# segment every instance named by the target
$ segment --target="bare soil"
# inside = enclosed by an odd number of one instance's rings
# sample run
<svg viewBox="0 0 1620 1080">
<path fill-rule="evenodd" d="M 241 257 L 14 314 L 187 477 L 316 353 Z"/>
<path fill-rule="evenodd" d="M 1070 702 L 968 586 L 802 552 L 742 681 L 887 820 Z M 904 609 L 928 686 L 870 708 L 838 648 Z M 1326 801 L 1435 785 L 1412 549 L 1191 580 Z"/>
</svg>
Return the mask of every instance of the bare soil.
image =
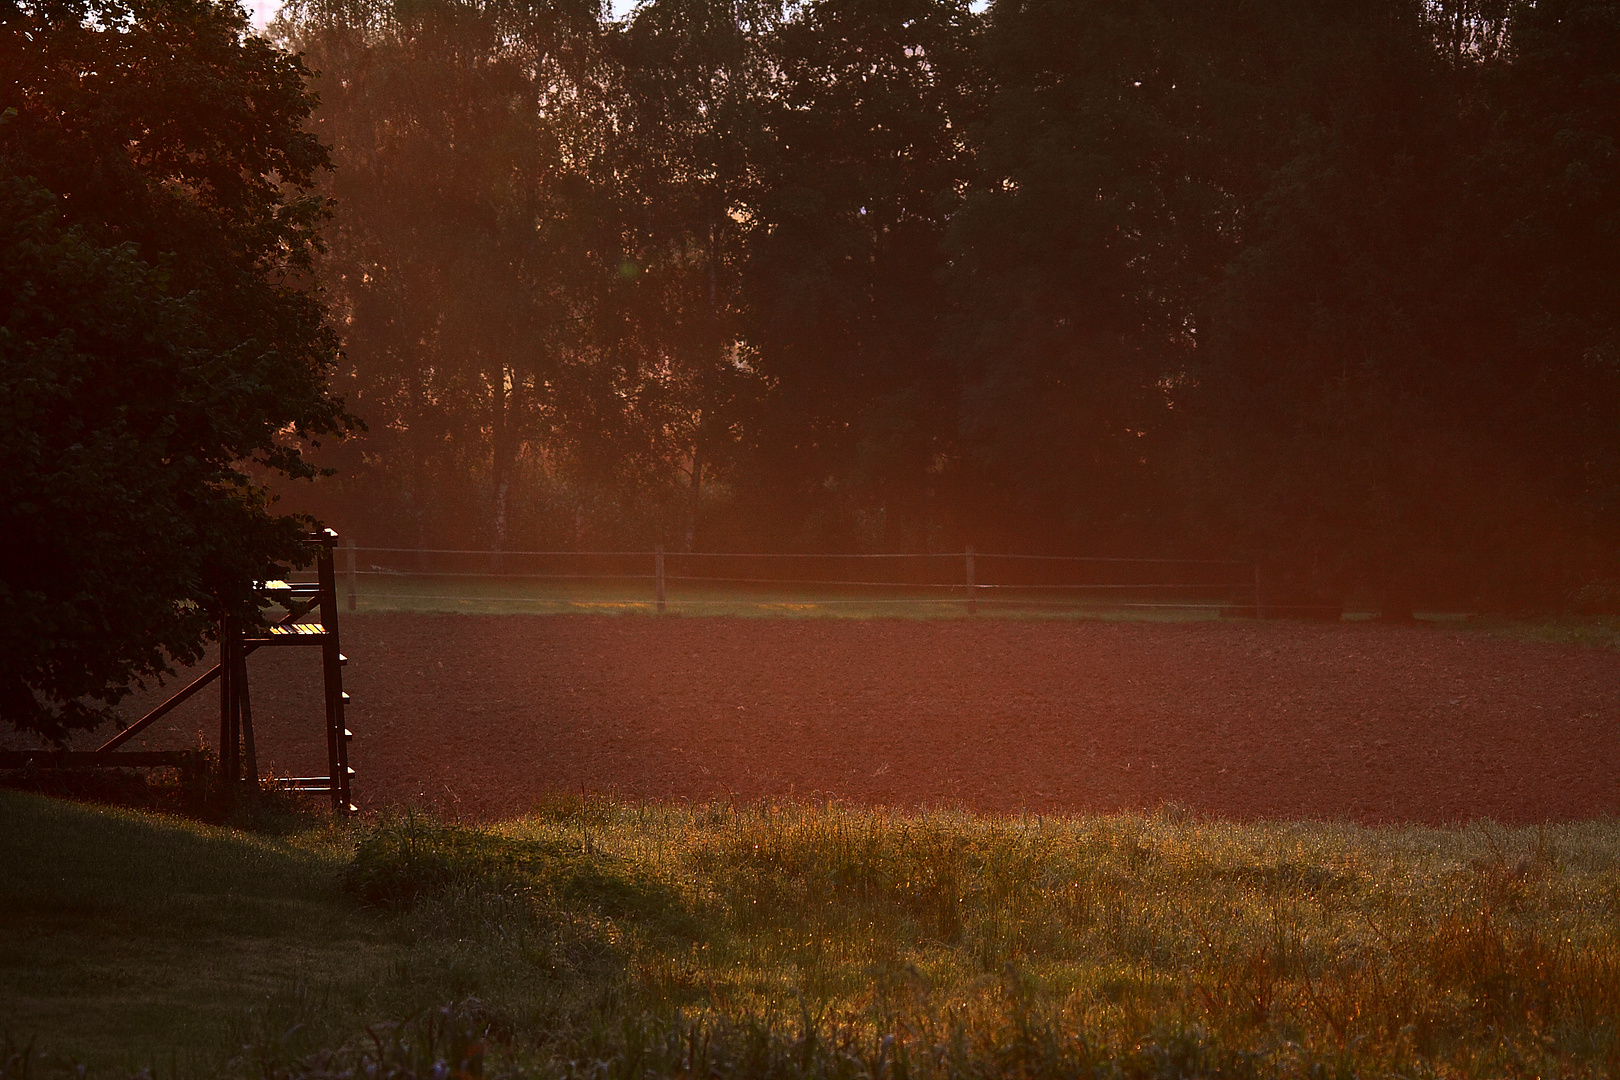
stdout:
<svg viewBox="0 0 1620 1080">
<path fill-rule="evenodd" d="M 518 814 L 551 794 L 601 793 L 642 800 L 824 800 L 901 807 L 963 806 L 980 811 L 1094 812 L 1177 804 L 1197 813 L 1233 819 L 1294 818 L 1440 823 L 1486 818 L 1516 824 L 1613 816 L 1620 804 L 1620 656 L 1605 649 L 1521 642 L 1435 626 L 969 620 L 888 620 L 370 615 L 349 617 L 343 625 L 357 798 L 366 809 L 413 802 L 476 820 Z M 262 650 L 250 659 L 261 760 L 286 773 L 325 771 L 317 650 Z M 149 732 L 147 746 L 186 745 L 216 726 L 207 693 Z"/>
</svg>

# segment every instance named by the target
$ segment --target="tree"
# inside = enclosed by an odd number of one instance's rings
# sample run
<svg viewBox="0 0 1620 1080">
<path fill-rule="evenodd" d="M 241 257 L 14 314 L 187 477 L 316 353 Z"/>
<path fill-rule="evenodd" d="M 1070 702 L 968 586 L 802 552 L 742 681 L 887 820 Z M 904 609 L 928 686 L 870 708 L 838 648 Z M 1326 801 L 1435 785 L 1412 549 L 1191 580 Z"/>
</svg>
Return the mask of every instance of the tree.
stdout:
<svg viewBox="0 0 1620 1080">
<path fill-rule="evenodd" d="M 1519 599 L 1557 597 L 1559 592 L 1594 585 L 1610 614 L 1620 610 L 1620 391 L 1620 94 L 1620 6 L 1596 0 L 1512 3 L 1509 64 L 1495 66 L 1483 97 L 1492 136 L 1476 168 L 1490 191 L 1491 277 L 1503 284 L 1489 299 L 1501 331 L 1488 338 L 1495 367 L 1503 373 L 1503 394 L 1518 404 L 1510 445 L 1520 467 L 1537 480 L 1540 496 L 1534 531 L 1513 546 L 1537 573 L 1515 575 Z"/>
<path fill-rule="evenodd" d="M 1451 544 L 1443 500 L 1458 495 L 1470 435 L 1461 410 L 1469 379 L 1453 361 L 1467 338 L 1458 229 L 1464 165 L 1455 87 L 1416 4 L 1369 0 L 1319 11 L 1306 21 L 1282 5 L 1268 12 L 1249 48 L 1266 78 L 1255 89 L 1268 125 L 1241 145 L 1249 161 L 1237 245 L 1203 306 L 1198 379 L 1200 486 L 1221 505 L 1208 511 L 1235 543 L 1302 594 L 1339 595 L 1355 584 L 1383 590 L 1393 611 L 1420 563 Z"/>
<path fill-rule="evenodd" d="M 313 522 L 275 512 L 257 471 L 310 479 L 302 445 L 349 432 L 358 423 L 326 389 L 338 346 L 309 273 L 326 204 L 312 189 L 327 152 L 304 128 L 312 107 L 301 63 L 251 34 L 239 8 L 206 0 L 84 0 L 14 5 L 0 12 L 0 300 L 0 528 L 7 542 L 0 578 L 0 714 L 14 725 L 55 739 L 105 721 L 129 690 L 197 659 L 220 617 L 259 618 L 253 586 L 299 558 L 298 540 Z"/>
<path fill-rule="evenodd" d="M 1604 342 L 1613 342 L 1616 252 L 1613 94 L 1615 21 L 1606 5 L 1415 4 L 1400 0 L 1363 0 L 1323 10 L 1305 24 L 1284 4 L 1254 41 L 1283 59 L 1260 87 L 1265 115 L 1286 118 L 1244 152 L 1261 167 L 1246 199 L 1238 246 L 1204 307 L 1194 408 L 1205 519 L 1308 591 L 1380 595 L 1386 617 L 1410 619 L 1416 588 L 1439 600 L 1517 604 L 1553 600 L 1614 547 L 1616 369 Z"/>
<path fill-rule="evenodd" d="M 948 276 L 956 302 L 948 335 L 963 385 L 959 419 L 964 493 L 970 495 L 982 544 L 1035 534 L 1046 547 L 1133 551 L 1174 542 L 1165 467 L 1174 449 L 1180 414 L 1168 408 L 1195 347 L 1195 294 L 1223 253 L 1207 239 L 1219 226 L 1222 196 L 1200 159 L 1211 98 L 1204 58 L 1211 6 L 1172 1 L 1126 4 L 1026 0 L 993 4 L 980 49 L 989 98 L 966 131 L 974 152 L 974 175 L 947 234 Z"/>
<path fill-rule="evenodd" d="M 940 342 L 952 299 L 946 287 L 944 236 L 972 164 L 960 134 L 979 98 L 972 46 L 975 17 L 957 0 L 820 0 L 800 5 L 769 41 L 773 59 L 772 92 L 764 103 L 755 235 L 743 273 L 744 330 L 773 389 L 758 425 L 745 499 L 792 542 L 837 549 L 866 544 L 913 549 L 943 540 L 952 518 L 948 490 L 956 454 L 957 380 Z"/>
<path fill-rule="evenodd" d="M 618 321 L 624 331 L 612 347 L 635 373 L 636 417 L 664 457 L 684 474 L 686 494 L 678 527 L 681 545 L 691 551 L 698 533 L 707 475 L 722 473 L 759 386 L 751 348 L 742 331 L 741 271 L 757 229 L 758 159 L 763 134 L 759 113 L 768 94 L 769 36 L 782 17 L 781 0 L 647 0 L 612 44 L 620 90 L 615 109 L 617 154 L 614 167 L 631 288 L 619 298 Z"/>
<path fill-rule="evenodd" d="M 558 405 L 577 389 L 579 361 L 589 355 L 589 297 L 616 269 L 616 235 L 597 237 L 588 168 L 603 133 L 593 79 L 600 31 L 598 3 L 513 0 L 477 3 L 443 0 L 405 6 L 364 0 L 299 0 L 287 6 L 274 30 L 319 69 L 317 131 L 331 143 L 337 168 L 326 185 L 337 205 L 322 264 L 344 332 L 349 363 L 343 385 L 374 423 L 372 435 L 345 448 L 358 484 L 371 487 L 371 525 L 422 545 L 477 543 L 504 549 L 529 475 L 556 462 L 568 438 Z"/>
</svg>

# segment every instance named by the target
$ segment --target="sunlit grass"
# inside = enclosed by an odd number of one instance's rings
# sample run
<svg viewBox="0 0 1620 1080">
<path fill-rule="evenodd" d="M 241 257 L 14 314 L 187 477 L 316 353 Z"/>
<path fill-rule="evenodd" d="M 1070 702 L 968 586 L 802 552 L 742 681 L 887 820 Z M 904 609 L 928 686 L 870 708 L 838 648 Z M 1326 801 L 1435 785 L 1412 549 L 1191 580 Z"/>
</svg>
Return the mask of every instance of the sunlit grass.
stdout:
<svg viewBox="0 0 1620 1080">
<path fill-rule="evenodd" d="M 1221 608 L 1206 605 L 1207 598 L 1186 598 L 1185 604 L 1149 595 L 1132 598 L 1144 606 L 1061 591 L 987 595 L 977 598 L 972 612 L 962 591 L 869 587 L 704 587 L 677 583 L 666 590 L 666 613 L 683 616 L 727 616 L 791 618 L 892 618 L 921 619 L 979 617 L 1030 619 L 1121 619 L 1181 621 L 1221 618 Z M 587 614 L 656 615 L 657 606 L 651 581 L 589 582 L 494 576 L 439 577 L 405 574 L 365 575 L 356 582 L 356 609 L 361 612 L 500 614 Z"/>
<path fill-rule="evenodd" d="M 1498 616 L 1473 618 L 1461 625 L 1490 634 L 1521 640 L 1553 644 L 1571 644 L 1620 649 L 1620 617 L 1608 616 L 1549 615 L 1532 618 L 1516 619 Z"/>
<path fill-rule="evenodd" d="M 0 1008 L 14 1039 L 37 1036 L 54 1051 L 118 1069 L 177 1060 L 181 1072 L 291 1073 L 381 1066 L 425 1074 L 439 1054 L 487 1052 L 484 1071 L 544 1075 L 1045 1076 L 1292 1075 L 1613 1075 L 1620 1065 L 1620 823 L 1610 821 L 1511 831 L 1486 823 L 1458 829 L 1369 828 L 1327 823 L 1235 824 L 1194 820 L 1182 812 L 1085 818 L 999 817 L 793 805 L 666 807 L 591 799 L 551 802 L 521 820 L 474 830 L 411 815 L 368 825 L 326 827 L 280 842 L 4 795 L 5 855 L 31 882 L 0 884 L 9 933 L 0 966 Z M 133 988 L 159 1002 L 140 1025 L 108 1026 Z M 366 1023 L 418 1015 L 379 1043 L 360 1033 Z M 196 1024 L 164 1013 L 197 1007 Z M 125 957 L 115 972 L 100 953 Z"/>
<path fill-rule="evenodd" d="M 978 597 L 971 611 L 963 593 L 867 587 L 719 588 L 680 584 L 666 590 L 666 613 L 686 617 L 715 616 L 788 618 L 939 619 L 980 618 L 1172 622 L 1211 621 L 1239 617 L 1244 608 L 1211 605 L 1207 596 L 1170 597 L 1148 593 L 1116 599 L 1073 591 L 990 593 Z M 357 582 L 356 599 L 358 612 L 451 613 L 490 615 L 564 614 L 657 615 L 651 581 L 591 582 L 491 576 L 436 578 L 430 575 L 391 574 L 364 576 Z M 1620 617 L 1544 615 L 1516 618 L 1437 610 L 1419 612 L 1418 623 L 1543 643 L 1588 645 L 1620 649 Z M 1356 610 L 1345 613 L 1346 621 L 1376 620 L 1377 612 Z"/>
<path fill-rule="evenodd" d="M 671 884 L 721 932 L 674 964 L 667 954 L 636 970 L 641 995 L 661 1006 L 758 1016 L 802 999 L 814 1015 L 838 1018 L 871 1034 L 938 1031 L 964 1016 L 981 1030 L 1048 1022 L 1119 1055 L 1158 1033 L 1195 1027 L 1226 1050 L 1327 1060 L 1346 1053 L 1377 1070 L 1425 1061 L 1437 1069 L 1529 1068 L 1553 1051 L 1614 1064 L 1616 1019 L 1620 1019 L 1620 831 L 1611 823 L 1533 831 L 1389 829 L 1317 824 L 1238 825 L 1192 822 L 1177 814 L 1086 819 L 994 818 L 944 813 L 918 816 L 845 809 L 640 810 L 594 802 L 508 826 L 504 835 L 588 844 Z"/>
</svg>

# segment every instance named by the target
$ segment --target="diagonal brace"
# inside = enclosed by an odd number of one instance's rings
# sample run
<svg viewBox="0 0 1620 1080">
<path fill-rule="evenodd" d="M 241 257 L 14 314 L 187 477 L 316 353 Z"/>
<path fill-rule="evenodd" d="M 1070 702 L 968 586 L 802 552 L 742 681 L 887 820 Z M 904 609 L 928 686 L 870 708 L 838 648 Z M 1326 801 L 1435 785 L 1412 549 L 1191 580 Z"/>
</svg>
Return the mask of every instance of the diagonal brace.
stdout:
<svg viewBox="0 0 1620 1080">
<path fill-rule="evenodd" d="M 216 664 L 202 675 L 99 747 L 96 752 L 100 753 L 114 750 L 163 717 L 220 676 L 220 665 Z M 243 651 L 245 655 L 257 650 L 258 645 L 246 645 Z"/>
</svg>

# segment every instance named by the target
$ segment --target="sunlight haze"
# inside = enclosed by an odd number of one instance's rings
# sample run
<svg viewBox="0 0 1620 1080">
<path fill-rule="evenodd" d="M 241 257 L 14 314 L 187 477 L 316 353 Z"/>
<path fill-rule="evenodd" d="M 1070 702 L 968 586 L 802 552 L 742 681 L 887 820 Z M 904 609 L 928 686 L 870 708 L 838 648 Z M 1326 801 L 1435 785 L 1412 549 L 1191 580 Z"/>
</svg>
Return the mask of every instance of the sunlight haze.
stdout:
<svg viewBox="0 0 1620 1080">
<path fill-rule="evenodd" d="M 249 12 L 252 24 L 257 29 L 264 29 L 274 18 L 281 6 L 280 0 L 244 0 L 244 4 Z M 612 0 L 611 7 L 614 18 L 623 18 L 634 6 L 634 0 Z M 975 8 L 982 8 L 985 0 L 980 0 Z"/>
</svg>

